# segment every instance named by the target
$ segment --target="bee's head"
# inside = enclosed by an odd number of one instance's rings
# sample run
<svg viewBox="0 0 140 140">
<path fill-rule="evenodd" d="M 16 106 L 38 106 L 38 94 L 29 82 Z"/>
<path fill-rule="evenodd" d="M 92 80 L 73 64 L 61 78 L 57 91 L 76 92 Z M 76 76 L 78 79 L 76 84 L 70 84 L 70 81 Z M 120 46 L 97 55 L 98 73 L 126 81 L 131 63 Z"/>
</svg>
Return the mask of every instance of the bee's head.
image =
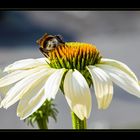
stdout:
<svg viewBox="0 0 140 140">
<path fill-rule="evenodd" d="M 54 35 L 56 36 L 50 35 L 49 36 L 46 32 L 38 41 L 37 39 L 37 44 L 40 45 L 40 48 L 45 50 L 48 51 L 53 49 L 59 45 L 62 44 L 64 44 L 64 41 L 63 41 L 61 36 L 59 35 Z"/>
</svg>

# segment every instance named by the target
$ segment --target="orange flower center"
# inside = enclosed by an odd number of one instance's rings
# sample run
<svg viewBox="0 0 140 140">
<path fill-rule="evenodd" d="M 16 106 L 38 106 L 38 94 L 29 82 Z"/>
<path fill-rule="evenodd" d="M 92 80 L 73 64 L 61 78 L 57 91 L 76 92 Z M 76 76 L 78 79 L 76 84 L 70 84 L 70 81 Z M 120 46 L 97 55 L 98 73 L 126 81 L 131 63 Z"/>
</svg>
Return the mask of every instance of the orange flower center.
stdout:
<svg viewBox="0 0 140 140">
<path fill-rule="evenodd" d="M 101 58 L 100 53 L 96 48 L 97 47 L 91 44 L 75 42 L 67 42 L 64 44 L 62 44 L 56 47 L 52 50 L 48 52 L 48 57 L 50 61 L 50 66 L 54 68 L 62 68 L 71 69 L 84 70 L 86 66 L 91 65 L 93 65 L 99 62 Z"/>
</svg>

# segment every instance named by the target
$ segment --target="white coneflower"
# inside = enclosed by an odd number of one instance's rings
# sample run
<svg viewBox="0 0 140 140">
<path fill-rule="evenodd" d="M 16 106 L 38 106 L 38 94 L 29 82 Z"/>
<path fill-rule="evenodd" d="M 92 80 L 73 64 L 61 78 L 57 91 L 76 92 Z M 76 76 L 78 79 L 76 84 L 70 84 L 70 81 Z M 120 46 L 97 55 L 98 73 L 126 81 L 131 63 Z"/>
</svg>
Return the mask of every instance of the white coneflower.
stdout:
<svg viewBox="0 0 140 140">
<path fill-rule="evenodd" d="M 21 119 L 25 119 L 41 107 L 47 98 L 49 100 L 54 99 L 59 89 L 63 92 L 69 106 L 73 113 L 77 117 L 82 121 L 86 119 L 90 116 L 92 100 L 91 99 L 90 87 L 93 85 L 98 104 L 98 109 L 106 109 L 110 104 L 112 99 L 113 93 L 113 82 L 131 94 L 140 97 L 140 87 L 136 75 L 124 63 L 111 59 L 101 58 L 100 53 L 94 45 L 85 43 L 71 42 L 64 43 L 60 43 L 50 51 L 46 51 L 47 58 L 32 59 L 26 59 L 18 61 L 8 66 L 3 70 L 9 74 L 0 79 L 0 87 L 8 86 L 9 85 L 15 83 L 15 84 L 7 93 L 1 104 L 4 108 L 8 108 L 19 100 L 20 100 L 17 109 L 17 114 Z M 42 48 L 44 48 L 44 36 L 39 42 Z"/>
</svg>

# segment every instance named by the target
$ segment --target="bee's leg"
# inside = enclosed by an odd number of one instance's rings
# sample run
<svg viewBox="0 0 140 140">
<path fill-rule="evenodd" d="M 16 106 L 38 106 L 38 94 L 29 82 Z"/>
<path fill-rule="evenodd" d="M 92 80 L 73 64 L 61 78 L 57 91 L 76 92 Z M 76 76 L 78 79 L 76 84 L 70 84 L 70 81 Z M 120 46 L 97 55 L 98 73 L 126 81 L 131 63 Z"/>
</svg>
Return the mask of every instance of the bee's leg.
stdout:
<svg viewBox="0 0 140 140">
<path fill-rule="evenodd" d="M 48 52 L 48 51 L 43 48 L 39 47 L 41 48 L 39 48 L 43 55 L 48 58 L 49 57 Z"/>
</svg>

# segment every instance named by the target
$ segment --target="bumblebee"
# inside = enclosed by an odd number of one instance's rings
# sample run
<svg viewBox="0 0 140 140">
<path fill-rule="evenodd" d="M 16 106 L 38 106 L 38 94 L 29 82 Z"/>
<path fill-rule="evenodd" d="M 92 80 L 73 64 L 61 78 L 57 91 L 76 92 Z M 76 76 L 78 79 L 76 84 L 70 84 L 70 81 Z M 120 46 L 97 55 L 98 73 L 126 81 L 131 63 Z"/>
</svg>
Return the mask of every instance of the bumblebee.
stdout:
<svg viewBox="0 0 140 140">
<path fill-rule="evenodd" d="M 46 32 L 41 38 L 37 40 L 37 44 L 40 45 L 40 49 L 39 47 L 40 51 L 44 54 L 44 56 L 48 57 L 48 52 L 52 50 L 60 45 L 64 44 L 66 43 L 62 40 L 62 36 L 60 35 L 56 35 L 52 36 L 54 35 L 48 35 Z"/>
</svg>

